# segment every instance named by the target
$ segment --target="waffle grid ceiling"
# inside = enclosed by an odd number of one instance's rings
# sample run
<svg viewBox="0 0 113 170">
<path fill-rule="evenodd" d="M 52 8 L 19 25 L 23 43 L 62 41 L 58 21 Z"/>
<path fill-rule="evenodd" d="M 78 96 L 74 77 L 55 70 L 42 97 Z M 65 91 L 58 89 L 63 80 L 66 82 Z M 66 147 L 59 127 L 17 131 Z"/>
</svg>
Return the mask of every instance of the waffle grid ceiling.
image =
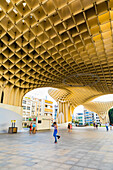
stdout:
<svg viewBox="0 0 113 170">
<path fill-rule="evenodd" d="M 0 84 L 10 84 L 22 88 L 28 89 L 47 86 L 67 88 L 62 82 L 67 76 L 80 73 L 95 74 L 100 78 L 100 82 L 94 86 L 97 91 L 108 92 L 112 92 L 113 62 L 113 38 L 112 34 L 113 30 L 113 0 L 106 1 L 104 0 L 23 0 L 0 0 Z M 91 83 L 90 79 L 86 79 L 84 83 Z"/>
</svg>

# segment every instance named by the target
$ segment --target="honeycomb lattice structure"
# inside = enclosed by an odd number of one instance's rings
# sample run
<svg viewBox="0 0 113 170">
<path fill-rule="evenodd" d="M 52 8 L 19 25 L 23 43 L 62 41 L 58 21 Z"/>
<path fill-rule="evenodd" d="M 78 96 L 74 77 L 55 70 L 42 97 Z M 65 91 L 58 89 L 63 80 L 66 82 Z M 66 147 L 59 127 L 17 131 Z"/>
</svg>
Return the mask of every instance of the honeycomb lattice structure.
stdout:
<svg viewBox="0 0 113 170">
<path fill-rule="evenodd" d="M 73 92 L 74 97 L 73 87 L 71 92 L 68 91 L 72 88 L 63 84 L 63 80 L 68 76 L 75 74 L 90 74 L 98 76 L 100 81 L 92 87 L 89 87 L 91 93 L 95 91 L 95 95 L 109 93 L 113 92 L 113 38 L 113 0 L 0 0 L 0 86 L 12 85 L 14 87 L 30 90 L 39 87 L 56 87 L 66 89 L 69 93 Z M 93 80 L 87 77 L 83 80 L 77 78 L 77 83 L 90 84 Z M 82 93 L 81 88 L 79 91 L 79 95 L 84 95 L 84 100 L 87 92 Z"/>
</svg>

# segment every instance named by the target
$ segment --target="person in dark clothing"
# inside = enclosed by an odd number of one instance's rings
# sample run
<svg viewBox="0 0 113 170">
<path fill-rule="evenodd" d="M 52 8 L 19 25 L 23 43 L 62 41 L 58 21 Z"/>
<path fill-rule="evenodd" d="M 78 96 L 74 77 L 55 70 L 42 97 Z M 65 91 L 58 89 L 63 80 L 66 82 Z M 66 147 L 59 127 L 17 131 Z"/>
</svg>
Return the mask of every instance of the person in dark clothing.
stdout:
<svg viewBox="0 0 113 170">
<path fill-rule="evenodd" d="M 70 123 L 68 123 L 68 132 L 70 132 Z"/>
<path fill-rule="evenodd" d="M 93 125 L 95 129 L 95 121 L 93 124 Z"/>
<path fill-rule="evenodd" d="M 98 124 L 96 122 L 96 129 L 98 129 Z"/>
<path fill-rule="evenodd" d="M 108 127 L 109 126 L 107 122 L 105 124 L 107 132 L 109 130 Z"/>
</svg>

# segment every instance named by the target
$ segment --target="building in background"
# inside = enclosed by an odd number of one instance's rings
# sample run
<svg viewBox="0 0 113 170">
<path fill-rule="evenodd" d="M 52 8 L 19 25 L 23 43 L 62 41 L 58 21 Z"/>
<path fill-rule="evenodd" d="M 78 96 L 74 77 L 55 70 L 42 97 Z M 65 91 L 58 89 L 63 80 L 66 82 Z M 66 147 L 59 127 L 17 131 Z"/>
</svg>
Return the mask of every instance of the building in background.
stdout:
<svg viewBox="0 0 113 170">
<path fill-rule="evenodd" d="M 74 111 L 74 116 L 76 121 L 79 122 L 79 125 L 84 125 L 84 107 L 85 106 L 81 105 L 77 107 L 76 107 Z"/>
<path fill-rule="evenodd" d="M 84 110 L 84 112 L 85 124 L 89 124 L 90 125 L 94 123 L 95 122 L 98 124 L 100 124 L 100 120 L 98 114 L 94 112 L 92 112 L 88 110 Z"/>
<path fill-rule="evenodd" d="M 98 114 L 88 110 L 86 110 L 83 106 L 82 113 L 78 112 L 79 113 L 76 112 L 74 116 L 76 121 L 80 122 L 79 123 L 79 125 L 84 125 L 88 124 L 89 125 L 93 124 L 93 122 L 96 122 L 98 125 L 100 122 Z"/>
<path fill-rule="evenodd" d="M 84 125 L 84 113 L 76 113 L 76 115 L 75 120 L 79 122 L 79 125 Z"/>
<path fill-rule="evenodd" d="M 46 99 L 39 99 L 42 101 L 41 104 L 41 110 L 42 108 L 41 114 L 47 116 L 49 115 L 50 116 L 54 115 L 53 114 L 53 102 Z"/>
<path fill-rule="evenodd" d="M 41 99 L 30 97 L 24 97 L 23 100 L 22 104 L 23 108 L 23 126 L 29 125 L 30 124 L 29 120 L 37 121 L 36 120 L 37 116 L 39 118 L 40 116 L 41 120 L 47 120 L 51 119 L 52 121 L 53 117 L 52 118 L 53 114 L 53 102 L 46 99 Z"/>
<path fill-rule="evenodd" d="M 84 116 L 85 122 L 84 120 L 85 124 L 91 125 L 92 123 L 93 125 L 94 119 L 94 113 L 90 111 L 86 110 L 84 110 Z"/>
<path fill-rule="evenodd" d="M 94 113 L 94 121 L 98 124 L 100 124 L 100 120 L 98 114 L 96 113 Z"/>
</svg>

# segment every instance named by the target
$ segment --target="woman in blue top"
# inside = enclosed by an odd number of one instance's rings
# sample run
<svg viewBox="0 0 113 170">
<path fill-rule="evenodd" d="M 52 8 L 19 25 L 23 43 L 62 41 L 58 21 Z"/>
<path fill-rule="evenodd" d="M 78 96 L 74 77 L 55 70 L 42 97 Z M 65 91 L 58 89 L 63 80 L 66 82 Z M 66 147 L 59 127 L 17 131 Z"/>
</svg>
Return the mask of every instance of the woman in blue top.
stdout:
<svg viewBox="0 0 113 170">
<path fill-rule="evenodd" d="M 58 135 L 57 134 L 58 130 L 58 126 L 57 126 L 56 122 L 53 123 L 54 127 L 54 131 L 53 135 L 55 139 L 55 142 L 53 143 L 57 143 L 57 136 L 59 140 L 60 136 Z"/>
</svg>

